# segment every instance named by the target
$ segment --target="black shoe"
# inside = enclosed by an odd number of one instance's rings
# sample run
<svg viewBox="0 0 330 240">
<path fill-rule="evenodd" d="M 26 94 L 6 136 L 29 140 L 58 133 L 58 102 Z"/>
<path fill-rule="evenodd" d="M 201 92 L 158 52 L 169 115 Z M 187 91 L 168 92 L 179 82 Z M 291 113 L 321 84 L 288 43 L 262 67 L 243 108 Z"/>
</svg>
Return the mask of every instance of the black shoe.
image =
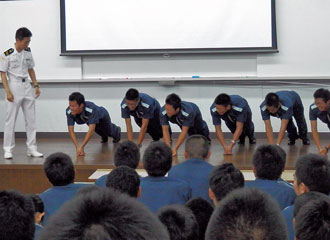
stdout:
<svg viewBox="0 0 330 240">
<path fill-rule="evenodd" d="M 245 138 L 244 140 L 240 139 L 238 142 L 238 144 L 243 145 L 245 144 Z"/>
<path fill-rule="evenodd" d="M 121 128 L 119 127 L 118 126 L 119 130 L 119 134 L 118 138 L 114 139 L 116 138 L 113 138 L 113 143 L 118 143 L 121 139 Z"/>
<path fill-rule="evenodd" d="M 288 144 L 289 145 L 295 145 L 295 143 L 296 139 L 289 139 Z"/>
<path fill-rule="evenodd" d="M 249 144 L 256 144 L 256 140 L 254 136 L 250 138 L 249 139 Z"/>
<path fill-rule="evenodd" d="M 308 139 L 302 139 L 303 145 L 310 145 L 310 140 Z"/>
<path fill-rule="evenodd" d="M 108 137 L 102 137 L 101 143 L 107 143 L 108 141 Z"/>
</svg>

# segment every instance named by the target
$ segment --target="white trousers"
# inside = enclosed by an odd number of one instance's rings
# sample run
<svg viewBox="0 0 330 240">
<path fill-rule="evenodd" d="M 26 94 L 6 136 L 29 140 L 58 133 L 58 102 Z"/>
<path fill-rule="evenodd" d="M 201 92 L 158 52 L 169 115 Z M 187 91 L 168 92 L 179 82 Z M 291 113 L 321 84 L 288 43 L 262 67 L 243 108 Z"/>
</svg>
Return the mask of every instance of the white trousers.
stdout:
<svg viewBox="0 0 330 240">
<path fill-rule="evenodd" d="M 35 99 L 32 88 L 30 83 L 28 82 L 9 81 L 9 87 L 14 97 L 14 102 L 9 102 L 6 98 L 6 113 L 4 133 L 4 140 L 3 147 L 4 151 L 8 152 L 12 152 L 15 145 L 15 125 L 17 117 L 20 107 L 22 107 L 23 112 L 25 120 L 25 125 L 27 137 L 26 146 L 27 144 L 28 151 L 37 151 L 36 140 L 36 128 L 35 105 Z"/>
</svg>

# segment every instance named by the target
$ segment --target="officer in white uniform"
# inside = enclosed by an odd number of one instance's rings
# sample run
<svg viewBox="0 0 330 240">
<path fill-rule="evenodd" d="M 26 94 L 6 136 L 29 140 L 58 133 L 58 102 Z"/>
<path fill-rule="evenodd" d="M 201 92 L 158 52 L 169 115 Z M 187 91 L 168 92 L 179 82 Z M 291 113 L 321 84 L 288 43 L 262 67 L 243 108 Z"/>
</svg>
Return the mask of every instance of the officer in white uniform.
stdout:
<svg viewBox="0 0 330 240">
<path fill-rule="evenodd" d="M 32 55 L 28 47 L 32 33 L 26 28 L 21 28 L 16 31 L 16 40 L 14 48 L 11 48 L 0 55 L 0 70 L 2 82 L 6 93 L 6 113 L 4 133 L 4 141 L 3 145 L 4 151 L 4 158 L 8 159 L 12 158 L 12 152 L 15 145 L 15 134 L 14 134 L 16 118 L 20 107 L 22 108 L 25 119 L 27 136 L 27 155 L 34 157 L 42 157 L 44 154 L 37 152 L 36 137 L 36 128 L 35 105 L 35 98 L 40 95 L 39 87 L 33 67 L 34 67 L 34 63 Z M 33 89 L 28 79 L 29 75 L 34 85 L 35 96 L 33 92 Z"/>
</svg>

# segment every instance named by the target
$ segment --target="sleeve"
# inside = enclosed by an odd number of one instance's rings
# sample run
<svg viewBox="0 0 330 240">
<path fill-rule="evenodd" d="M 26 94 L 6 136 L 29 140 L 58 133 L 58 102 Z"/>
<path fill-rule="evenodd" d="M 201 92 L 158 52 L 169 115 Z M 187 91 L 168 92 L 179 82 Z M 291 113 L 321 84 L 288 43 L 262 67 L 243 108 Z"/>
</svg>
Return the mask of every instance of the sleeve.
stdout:
<svg viewBox="0 0 330 240">
<path fill-rule="evenodd" d="M 9 58 L 4 56 L 2 53 L 0 56 L 0 72 L 7 72 L 9 67 Z"/>
<path fill-rule="evenodd" d="M 128 118 L 130 118 L 130 112 L 128 108 L 127 109 L 126 104 L 122 104 L 121 107 L 121 117 L 125 119 Z"/>
<path fill-rule="evenodd" d="M 212 119 L 213 125 L 218 126 L 216 125 L 221 125 L 221 119 L 219 115 L 218 113 L 217 115 L 216 109 L 214 109 L 210 108 L 210 111 Z"/>
<path fill-rule="evenodd" d="M 29 69 L 35 68 L 34 67 L 35 65 L 33 57 L 31 53 L 29 55 L 29 59 L 31 60 L 27 61 L 28 70 Z"/>
<path fill-rule="evenodd" d="M 290 107 L 289 107 L 287 111 L 286 110 L 284 114 L 283 114 L 281 119 L 285 119 L 288 120 L 292 118 L 293 114 L 293 110 L 292 106 Z"/>
<path fill-rule="evenodd" d="M 75 123 L 74 119 L 73 119 L 68 111 L 69 111 L 71 110 L 66 110 L 67 124 L 67 126 L 73 126 Z"/>
<path fill-rule="evenodd" d="M 247 119 L 247 112 L 244 108 L 244 110 L 238 114 L 237 121 L 240 122 L 245 123 Z"/>
<path fill-rule="evenodd" d="M 167 126 L 169 125 L 168 118 L 166 114 L 166 112 L 164 108 L 161 108 L 161 110 L 159 114 L 160 122 L 160 123 L 162 126 L 167 125 Z"/>
<path fill-rule="evenodd" d="M 313 105 L 315 106 L 316 105 L 312 104 L 309 109 L 309 118 L 311 121 L 316 120 L 317 120 L 317 115 L 315 110 L 314 112 Z"/>
<path fill-rule="evenodd" d="M 266 110 L 266 105 L 262 104 L 260 106 L 261 115 L 263 120 L 266 121 L 264 120 L 268 120 L 270 119 L 270 115 L 267 109 Z"/>
<path fill-rule="evenodd" d="M 97 109 L 93 109 L 93 112 L 92 110 L 91 114 L 88 119 L 88 124 L 97 124 L 99 123 L 100 115 Z M 100 111 L 102 111 L 101 109 Z"/>
<path fill-rule="evenodd" d="M 193 112 L 189 114 L 184 120 L 182 125 L 188 127 L 193 127 L 194 125 L 195 112 Z"/>
</svg>

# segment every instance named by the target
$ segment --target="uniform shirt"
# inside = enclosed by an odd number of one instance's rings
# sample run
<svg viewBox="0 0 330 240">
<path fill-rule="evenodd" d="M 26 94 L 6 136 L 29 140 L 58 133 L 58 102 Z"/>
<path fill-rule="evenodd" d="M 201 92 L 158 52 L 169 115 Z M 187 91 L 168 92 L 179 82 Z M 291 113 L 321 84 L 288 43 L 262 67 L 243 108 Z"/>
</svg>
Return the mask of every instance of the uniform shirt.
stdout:
<svg viewBox="0 0 330 240">
<path fill-rule="evenodd" d="M 209 186 L 209 176 L 214 167 L 214 166 L 210 164 L 204 160 L 196 158 L 192 158 L 184 162 L 172 167 L 167 176 L 184 181 L 188 183 L 192 190 L 192 198 L 201 197 L 211 202 L 208 192 Z"/>
<path fill-rule="evenodd" d="M 148 176 L 148 177 L 141 178 L 141 183 L 140 183 L 142 194 L 138 200 L 147 206 L 151 211 L 155 213 L 162 207 L 167 205 L 176 204 L 185 204 L 191 197 L 191 189 L 188 184 L 188 183 L 168 177 L 152 177 Z"/>
<path fill-rule="evenodd" d="M 299 96 L 296 92 L 292 91 L 279 91 L 275 93 L 278 95 L 280 102 L 281 105 L 278 111 L 274 114 L 271 113 L 267 110 L 265 100 L 264 100 L 260 106 L 261 113 L 263 121 L 264 120 L 269 120 L 271 115 L 275 117 L 288 120 L 292 118 L 293 114 L 293 109 L 297 103 L 298 98 L 299 100 Z"/>
<path fill-rule="evenodd" d="M 80 124 L 88 124 L 86 125 L 93 124 L 97 124 L 102 123 L 102 121 L 108 113 L 107 112 L 103 107 L 100 107 L 91 102 L 87 101 L 86 100 L 85 105 L 83 111 L 79 114 L 75 115 L 71 115 L 71 111 L 69 107 L 66 109 L 67 123 L 68 126 L 73 126 L 75 123 Z"/>
<path fill-rule="evenodd" d="M 43 230 L 43 226 L 39 224 L 35 224 L 35 229 L 34 240 L 38 240 L 39 238 L 39 236 L 42 230 Z"/>
<path fill-rule="evenodd" d="M 138 105 L 134 111 L 130 111 L 130 110 L 126 104 L 125 99 L 121 102 L 121 117 L 124 118 L 130 118 L 130 116 L 133 116 L 137 118 L 151 119 L 155 118 L 155 114 L 159 114 L 160 110 L 160 105 L 158 101 L 154 98 L 153 98 L 148 95 L 143 93 L 139 93 L 140 103 L 139 101 Z"/>
<path fill-rule="evenodd" d="M 313 120 L 317 120 L 318 117 L 322 122 L 323 122 L 327 124 L 329 129 L 330 129 L 330 109 L 327 111 L 320 111 L 315 104 L 311 104 L 310 106 L 309 113 L 309 117 L 311 121 Z"/>
<path fill-rule="evenodd" d="M 43 218 L 43 225 L 45 226 L 47 223 L 50 217 L 56 213 L 64 203 L 72 199 L 75 195 L 78 190 L 83 187 L 87 185 L 85 184 L 76 184 L 72 183 L 64 186 L 55 186 L 51 188 L 50 188 L 41 194 L 40 195 L 45 207 L 45 214 Z"/>
<path fill-rule="evenodd" d="M 106 183 L 108 175 L 107 173 L 106 175 L 104 175 L 99 178 L 95 181 L 95 185 L 99 186 L 100 187 L 106 187 Z"/>
<path fill-rule="evenodd" d="M 296 197 L 292 184 L 289 183 L 281 179 L 275 180 L 256 179 L 255 181 L 249 181 L 245 183 L 245 187 L 248 188 L 256 188 L 263 191 L 268 193 L 269 194 L 273 197 L 273 199 L 277 201 L 281 209 L 285 209 L 284 208 L 293 204 Z"/>
<path fill-rule="evenodd" d="M 223 115 L 221 115 L 217 112 L 215 103 L 212 104 L 210 108 L 211 115 L 212 117 L 213 125 L 221 125 L 221 119 L 226 120 L 224 121 L 239 122 L 245 123 L 247 119 L 248 115 L 251 111 L 247 101 L 245 99 L 238 95 L 230 95 L 231 100 L 232 104 L 231 109 L 228 111 Z"/>
<path fill-rule="evenodd" d="M 11 48 L 11 49 L 0 55 L 0 72 L 6 72 L 9 80 L 15 79 L 19 80 L 28 78 L 28 69 L 32 69 L 35 65 L 32 55 L 29 48 L 26 49 L 21 51 L 22 52 L 17 52 L 15 48 Z"/>
<path fill-rule="evenodd" d="M 194 129 L 194 132 L 197 133 L 203 131 L 207 126 L 205 122 L 202 118 L 201 112 L 196 104 L 189 102 L 182 101 L 181 104 L 181 108 L 178 114 L 171 117 L 172 118 L 168 117 L 164 105 L 161 109 L 160 118 L 161 125 L 169 125 L 169 122 L 176 124 L 181 128 L 184 126 Z"/>
<path fill-rule="evenodd" d="M 283 215 L 287 226 L 287 228 L 289 235 L 289 240 L 294 240 L 295 236 L 294 228 L 293 223 L 293 219 L 294 205 L 293 205 L 286 207 L 282 212 Z"/>
</svg>

